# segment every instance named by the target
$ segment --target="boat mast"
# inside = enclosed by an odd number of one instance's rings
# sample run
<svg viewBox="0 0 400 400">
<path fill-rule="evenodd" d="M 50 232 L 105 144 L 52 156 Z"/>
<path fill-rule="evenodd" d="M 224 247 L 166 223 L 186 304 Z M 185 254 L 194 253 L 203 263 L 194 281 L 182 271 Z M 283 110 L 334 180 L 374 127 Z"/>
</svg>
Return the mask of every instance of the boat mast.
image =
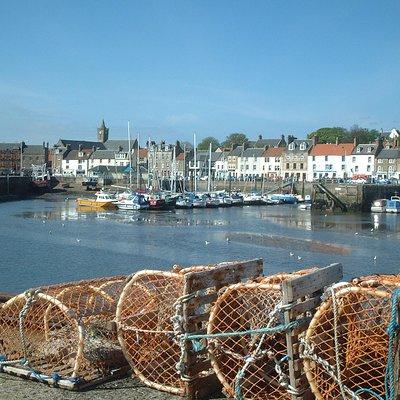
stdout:
<svg viewBox="0 0 400 400">
<path fill-rule="evenodd" d="M 184 144 L 183 153 L 183 170 L 182 187 L 182 193 L 185 193 L 186 189 L 186 144 Z"/>
<path fill-rule="evenodd" d="M 196 139 L 196 135 L 195 132 L 193 136 L 194 144 L 194 192 L 196 195 L 197 189 L 197 156 Z"/>
<path fill-rule="evenodd" d="M 131 145 L 130 126 L 130 122 L 128 119 L 128 143 L 129 161 L 129 188 L 131 188 L 132 182 L 132 158 Z"/>
<path fill-rule="evenodd" d="M 137 138 L 137 148 L 136 171 L 136 190 L 140 189 L 140 170 L 139 172 L 140 166 L 139 164 L 140 160 L 139 152 L 140 146 L 139 144 L 140 136 L 138 131 Z"/>
<path fill-rule="evenodd" d="M 208 186 L 207 191 L 210 192 L 211 190 L 211 155 L 212 145 L 210 141 L 209 148 L 209 155 L 208 172 Z"/>
<path fill-rule="evenodd" d="M 147 154 L 147 189 L 151 188 L 150 187 L 150 153 L 150 147 L 151 143 L 150 136 L 148 137 Z"/>
</svg>

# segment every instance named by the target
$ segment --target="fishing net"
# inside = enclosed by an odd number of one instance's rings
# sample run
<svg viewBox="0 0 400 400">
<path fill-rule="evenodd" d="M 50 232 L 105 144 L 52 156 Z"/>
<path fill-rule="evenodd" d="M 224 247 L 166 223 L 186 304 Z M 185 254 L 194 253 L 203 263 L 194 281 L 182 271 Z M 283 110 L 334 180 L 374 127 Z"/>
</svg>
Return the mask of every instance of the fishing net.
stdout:
<svg viewBox="0 0 400 400">
<path fill-rule="evenodd" d="M 283 313 L 281 308 L 283 299 L 282 282 L 306 274 L 316 269 L 309 269 L 290 274 L 279 274 L 264 278 L 256 282 L 242 283 L 230 286 L 220 294 L 211 312 L 208 327 L 208 334 L 216 335 L 208 340 L 208 344 L 212 365 L 228 397 L 248 399 L 291 399 L 286 390 L 288 381 L 287 377 L 288 369 L 286 359 L 287 350 L 285 332 L 270 333 L 260 332 L 263 328 L 271 328 L 284 324 Z M 249 332 L 239 336 L 225 335 L 230 332 L 245 332 Z"/>
<path fill-rule="evenodd" d="M 342 399 L 388 399 L 393 400 L 397 398 L 398 372 L 397 346 L 397 299 L 399 294 L 397 290 L 400 285 L 400 276 L 390 275 L 376 275 L 354 279 L 351 283 L 335 285 L 324 294 L 326 298 L 317 311 L 310 324 L 302 345 L 302 355 L 307 378 L 317 400 Z"/>
<path fill-rule="evenodd" d="M 63 378 L 75 383 L 92 380 L 110 375 L 112 370 L 127 364 L 119 345 L 113 320 L 115 316 L 117 301 L 126 281 L 124 276 L 96 279 L 44 287 L 30 290 L 12 298 L 0 307 L 0 355 L 3 360 L 0 367 L 9 365 L 25 369 L 38 380 L 57 382 Z"/>
</svg>

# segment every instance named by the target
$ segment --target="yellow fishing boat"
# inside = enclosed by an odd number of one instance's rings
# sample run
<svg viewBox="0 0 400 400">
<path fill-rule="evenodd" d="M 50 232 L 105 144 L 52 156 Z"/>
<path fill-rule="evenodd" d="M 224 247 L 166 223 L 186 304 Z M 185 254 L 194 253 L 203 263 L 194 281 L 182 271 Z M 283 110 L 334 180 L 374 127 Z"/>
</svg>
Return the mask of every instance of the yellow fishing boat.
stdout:
<svg viewBox="0 0 400 400">
<path fill-rule="evenodd" d="M 78 198 L 76 201 L 78 206 L 81 207 L 99 208 L 103 209 L 110 208 L 116 208 L 115 204 L 114 203 L 116 200 L 113 195 L 100 191 L 95 194 L 96 198 L 95 199 L 91 198 Z"/>
</svg>

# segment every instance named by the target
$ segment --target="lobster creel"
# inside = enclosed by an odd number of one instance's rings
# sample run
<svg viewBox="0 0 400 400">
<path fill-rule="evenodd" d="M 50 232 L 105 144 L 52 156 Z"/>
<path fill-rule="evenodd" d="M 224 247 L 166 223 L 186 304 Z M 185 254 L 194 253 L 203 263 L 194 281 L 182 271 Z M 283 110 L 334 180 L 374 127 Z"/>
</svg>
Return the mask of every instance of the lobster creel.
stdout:
<svg viewBox="0 0 400 400">
<path fill-rule="evenodd" d="M 262 273 L 263 264 L 261 259 L 248 261 L 217 264 L 208 266 L 197 266 L 184 269 L 174 268 L 172 272 L 147 270 L 136 273 L 123 290 L 118 304 L 116 317 L 118 336 L 122 349 L 136 376 L 148 386 L 174 394 L 191 398 L 206 398 L 212 390 L 219 387 L 208 359 L 207 351 L 203 343 L 195 350 L 190 341 L 185 339 L 186 333 L 205 333 L 207 323 L 212 302 L 216 299 L 218 290 L 225 284 L 229 284 L 250 278 L 258 278 Z"/>
<path fill-rule="evenodd" d="M 316 270 L 308 269 L 289 274 L 289 273 L 278 274 L 263 278 L 255 282 L 241 283 L 227 287 L 219 296 L 212 309 L 208 326 L 208 347 L 213 367 L 222 385 L 227 396 L 243 399 L 277 399 L 290 399 L 282 380 L 287 381 L 288 370 L 286 336 L 284 331 L 267 332 L 267 330 L 284 324 L 282 305 L 283 296 L 281 283 Z M 234 335 L 239 332 L 243 334 Z"/>
<path fill-rule="evenodd" d="M 70 389 L 76 389 L 78 384 L 86 383 L 111 375 L 111 371 L 127 365 L 117 339 L 116 330 L 113 321 L 119 296 L 126 282 L 126 276 L 88 280 L 33 289 L 12 298 L 0 307 L 0 355 L 2 359 L 0 366 L 5 371 L 50 383 L 71 382 Z"/>
<path fill-rule="evenodd" d="M 317 400 L 343 399 L 397 399 L 399 378 L 398 359 L 398 334 L 392 330 L 398 327 L 397 313 L 400 282 L 400 276 L 392 275 L 376 275 L 354 279 L 351 283 L 344 283 L 330 288 L 324 295 L 325 299 L 318 309 L 309 326 L 301 350 L 307 378 Z"/>
</svg>

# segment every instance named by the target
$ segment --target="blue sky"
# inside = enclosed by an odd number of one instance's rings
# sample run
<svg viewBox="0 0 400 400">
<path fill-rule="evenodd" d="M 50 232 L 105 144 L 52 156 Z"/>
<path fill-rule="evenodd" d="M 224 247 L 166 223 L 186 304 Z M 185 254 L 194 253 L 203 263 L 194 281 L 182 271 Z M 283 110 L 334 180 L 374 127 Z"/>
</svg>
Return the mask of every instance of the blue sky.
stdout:
<svg viewBox="0 0 400 400">
<path fill-rule="evenodd" d="M 355 123 L 368 128 L 387 129 L 400 126 L 400 44 L 400 1 L 221 1 L 150 1 L 58 1 L 0 1 L 0 141 L 25 140 L 29 143 L 56 142 L 59 137 L 93 139 L 100 120 L 104 118 L 114 139 L 126 136 L 126 125 L 129 118 L 134 134 L 139 133 L 144 137 L 190 140 L 194 131 L 201 138 L 210 135 L 222 139 L 229 133 L 243 131 L 252 139 L 259 134 L 269 137 L 292 133 L 300 137 L 319 127 L 339 125 L 348 127 Z"/>
</svg>

